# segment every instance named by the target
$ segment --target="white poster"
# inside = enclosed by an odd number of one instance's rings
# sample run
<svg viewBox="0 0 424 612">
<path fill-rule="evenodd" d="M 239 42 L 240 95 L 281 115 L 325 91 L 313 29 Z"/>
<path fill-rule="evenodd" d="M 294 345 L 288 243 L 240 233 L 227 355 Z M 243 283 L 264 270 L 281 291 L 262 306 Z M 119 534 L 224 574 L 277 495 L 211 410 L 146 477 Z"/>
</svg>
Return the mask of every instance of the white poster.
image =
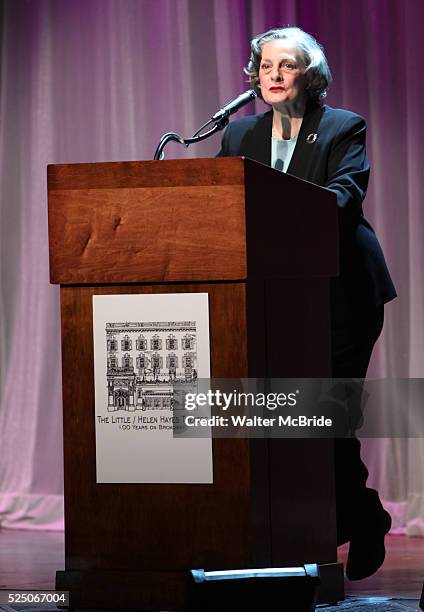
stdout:
<svg viewBox="0 0 424 612">
<path fill-rule="evenodd" d="M 172 429 L 173 409 L 173 385 L 182 383 L 196 386 L 197 378 L 210 378 L 210 369 L 208 293 L 183 294 L 93 295 L 96 445 L 97 483 L 213 483 L 211 438 L 194 439 L 174 438 Z"/>
</svg>

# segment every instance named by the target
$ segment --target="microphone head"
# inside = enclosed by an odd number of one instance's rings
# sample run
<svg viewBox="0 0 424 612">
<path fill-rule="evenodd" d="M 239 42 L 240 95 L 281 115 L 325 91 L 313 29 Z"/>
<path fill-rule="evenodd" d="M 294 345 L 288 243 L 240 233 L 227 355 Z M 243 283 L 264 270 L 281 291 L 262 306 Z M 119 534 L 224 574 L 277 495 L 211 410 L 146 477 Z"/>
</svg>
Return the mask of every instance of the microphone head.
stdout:
<svg viewBox="0 0 424 612">
<path fill-rule="evenodd" d="M 228 117 L 232 114 L 236 112 L 242 107 L 256 98 L 257 96 L 256 92 L 252 89 L 249 89 L 241 94 L 236 98 L 228 103 L 221 109 L 214 114 L 211 118 L 212 121 L 218 121 L 225 117 Z"/>
</svg>

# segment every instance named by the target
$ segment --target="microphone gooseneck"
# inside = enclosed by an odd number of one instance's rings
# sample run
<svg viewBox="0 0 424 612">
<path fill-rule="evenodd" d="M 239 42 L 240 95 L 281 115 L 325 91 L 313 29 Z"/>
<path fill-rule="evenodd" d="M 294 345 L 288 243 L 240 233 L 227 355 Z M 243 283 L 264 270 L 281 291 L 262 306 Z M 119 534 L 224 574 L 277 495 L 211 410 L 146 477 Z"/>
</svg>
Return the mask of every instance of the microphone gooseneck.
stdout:
<svg viewBox="0 0 424 612">
<path fill-rule="evenodd" d="M 167 143 L 171 141 L 177 142 L 187 147 L 191 144 L 202 141 L 218 131 L 226 127 L 229 121 L 229 116 L 233 114 L 250 102 L 254 100 L 257 96 L 256 92 L 251 89 L 243 93 L 233 100 L 228 103 L 218 111 L 200 128 L 195 133 L 191 138 L 185 139 L 175 132 L 170 132 L 163 135 L 160 140 L 154 156 L 154 160 L 160 160 L 164 159 L 164 148 Z M 213 122 L 214 126 L 206 132 L 202 134 L 199 133 Z"/>
</svg>

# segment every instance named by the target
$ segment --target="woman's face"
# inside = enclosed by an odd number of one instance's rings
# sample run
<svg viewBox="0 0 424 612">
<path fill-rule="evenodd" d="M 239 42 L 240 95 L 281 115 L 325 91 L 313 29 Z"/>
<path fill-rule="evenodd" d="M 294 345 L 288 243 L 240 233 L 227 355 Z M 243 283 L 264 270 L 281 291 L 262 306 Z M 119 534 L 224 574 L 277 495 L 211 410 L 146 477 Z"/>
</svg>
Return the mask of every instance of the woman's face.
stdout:
<svg viewBox="0 0 424 612">
<path fill-rule="evenodd" d="M 288 46 L 287 41 L 282 39 L 276 39 L 265 44 L 262 49 L 262 54 L 259 71 L 259 79 L 262 96 L 265 102 L 273 106 L 277 106 L 281 104 L 292 103 L 299 99 L 305 91 L 306 86 L 305 67 L 298 49 Z"/>
</svg>

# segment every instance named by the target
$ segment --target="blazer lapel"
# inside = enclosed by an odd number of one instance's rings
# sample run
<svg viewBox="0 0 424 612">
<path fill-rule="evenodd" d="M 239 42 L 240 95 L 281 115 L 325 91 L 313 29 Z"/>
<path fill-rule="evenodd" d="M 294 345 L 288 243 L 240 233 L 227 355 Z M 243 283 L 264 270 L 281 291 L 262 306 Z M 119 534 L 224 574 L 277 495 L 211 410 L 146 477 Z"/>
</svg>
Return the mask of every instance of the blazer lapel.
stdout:
<svg viewBox="0 0 424 612">
<path fill-rule="evenodd" d="M 299 133 L 296 145 L 287 172 L 292 175 L 308 180 L 310 164 L 314 151 L 313 135 L 318 133 L 319 126 L 324 110 L 322 105 L 316 102 L 312 102 L 308 104 Z M 269 166 L 271 165 L 271 145 L 273 113 L 272 108 L 270 111 L 258 116 L 258 120 L 251 130 L 249 130 L 243 139 L 240 149 L 240 155 L 244 155 L 254 160 Z"/>
<path fill-rule="evenodd" d="M 259 116 L 257 121 L 253 128 L 248 134 L 246 141 L 242 145 L 242 152 L 241 154 L 261 163 L 270 166 L 271 164 L 271 145 L 272 127 L 273 111 L 271 110 Z"/>
<path fill-rule="evenodd" d="M 288 173 L 303 179 L 308 179 L 310 164 L 315 148 L 315 143 L 319 136 L 318 134 L 319 126 L 324 110 L 322 105 L 312 101 L 307 107 L 298 136 L 296 144 L 287 172 Z"/>
</svg>

